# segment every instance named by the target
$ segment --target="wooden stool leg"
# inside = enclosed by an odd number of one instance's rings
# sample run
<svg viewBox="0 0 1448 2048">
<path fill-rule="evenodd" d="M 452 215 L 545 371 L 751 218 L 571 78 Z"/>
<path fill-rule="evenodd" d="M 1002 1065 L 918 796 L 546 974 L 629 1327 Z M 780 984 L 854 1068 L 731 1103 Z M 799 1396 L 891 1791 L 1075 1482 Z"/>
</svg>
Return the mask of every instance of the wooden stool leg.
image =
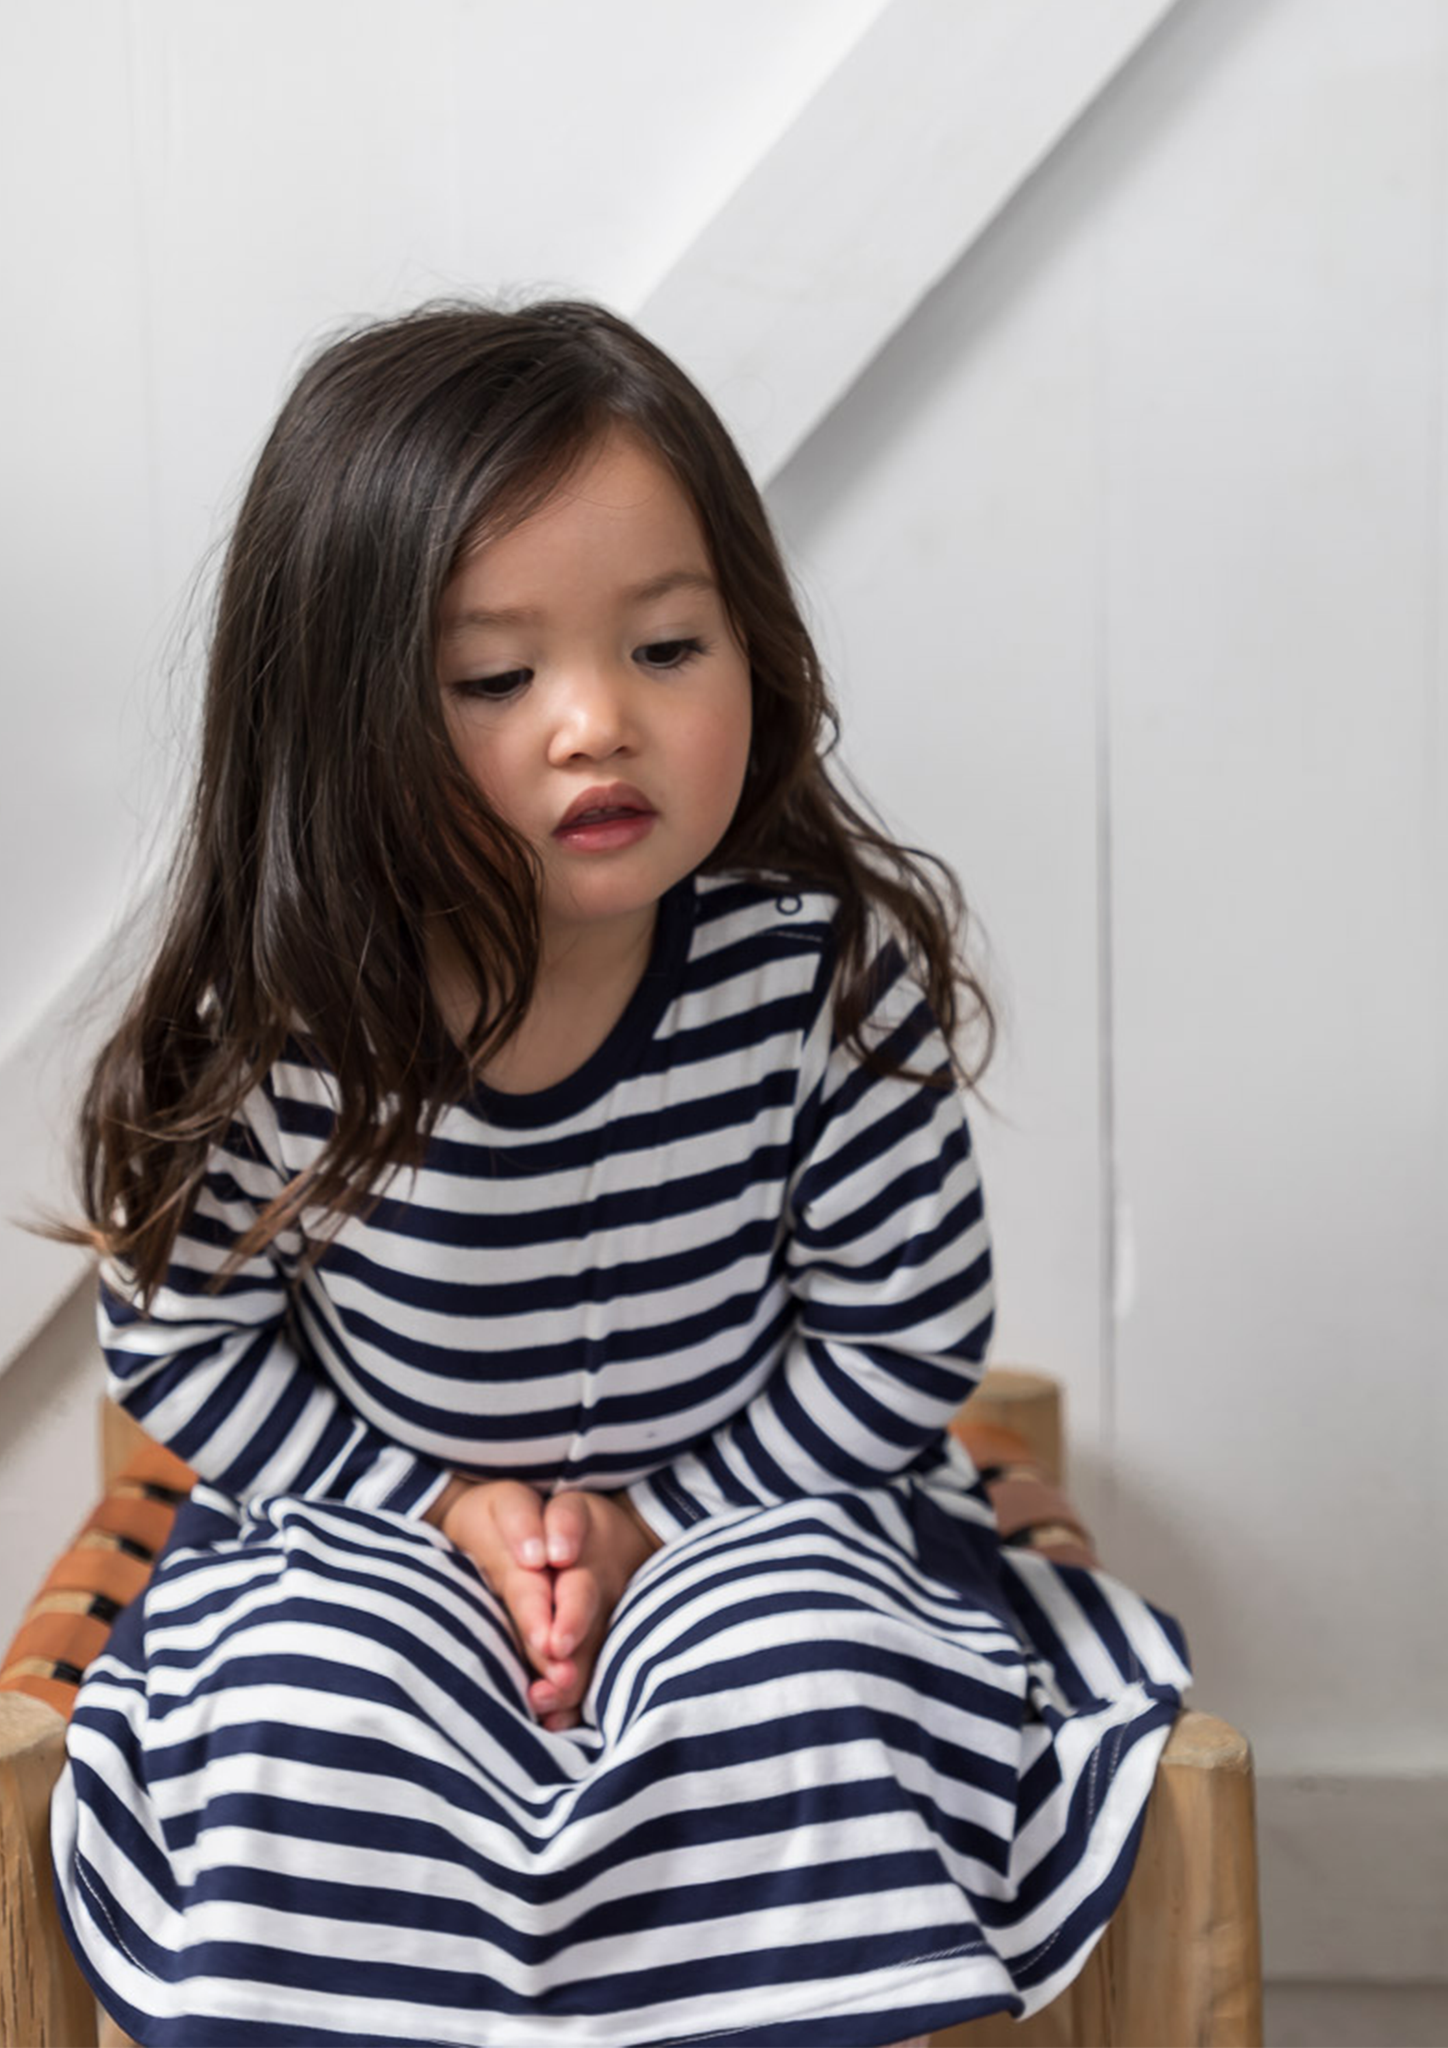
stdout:
<svg viewBox="0 0 1448 2048">
<path fill-rule="evenodd" d="M 1123 2048 L 1170 2048 L 1185 2042 L 1196 2048 L 1259 2048 L 1262 2040 L 1261 1968 L 1253 1780 L 1250 1750 L 1245 1738 L 1225 1723 L 1200 1712 L 1180 1715 L 1157 1776 L 1138 1860 L 1125 1901 L 1102 1943 L 1114 2029 L 1109 2039 Z"/>
<path fill-rule="evenodd" d="M 64 1758 L 65 1720 L 51 1707 L 18 1691 L 0 1691 L 0 1917 L 4 1938 L 0 1948 L 0 2042 L 11 2048 L 89 2048 L 96 2040 L 95 2003 L 63 1939 L 53 1894 L 49 1833 L 49 1801 Z"/>
</svg>

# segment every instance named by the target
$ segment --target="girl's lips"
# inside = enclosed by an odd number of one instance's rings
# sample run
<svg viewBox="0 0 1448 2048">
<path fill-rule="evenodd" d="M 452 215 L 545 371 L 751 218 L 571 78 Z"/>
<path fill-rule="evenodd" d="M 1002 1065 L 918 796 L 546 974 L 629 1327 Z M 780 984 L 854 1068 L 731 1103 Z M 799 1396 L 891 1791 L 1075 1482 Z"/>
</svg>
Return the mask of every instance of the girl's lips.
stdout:
<svg viewBox="0 0 1448 2048">
<path fill-rule="evenodd" d="M 567 808 L 553 836 L 571 847 L 599 850 L 632 843 L 649 829 L 656 815 L 648 800 L 632 785 L 617 783 L 590 787 L 581 792 Z"/>
<path fill-rule="evenodd" d="M 571 850 L 582 852 L 604 852 L 630 846 L 647 836 L 656 821 L 656 813 L 621 808 L 609 812 L 591 811 L 583 813 L 575 822 L 558 826 L 554 837 Z"/>
<path fill-rule="evenodd" d="M 560 835 L 587 818 L 591 824 L 595 814 L 611 815 L 621 813 L 653 815 L 653 808 L 645 797 L 632 785 L 616 784 L 588 787 L 576 797 L 565 812 L 556 830 Z"/>
</svg>

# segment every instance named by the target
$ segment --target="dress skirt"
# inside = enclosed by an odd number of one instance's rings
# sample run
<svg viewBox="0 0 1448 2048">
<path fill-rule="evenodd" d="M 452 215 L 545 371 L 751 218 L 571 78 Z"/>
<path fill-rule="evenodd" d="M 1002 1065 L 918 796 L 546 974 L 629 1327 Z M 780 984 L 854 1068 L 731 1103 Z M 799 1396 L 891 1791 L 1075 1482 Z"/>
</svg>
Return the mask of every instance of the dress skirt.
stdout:
<svg viewBox="0 0 1448 2048">
<path fill-rule="evenodd" d="M 909 1474 L 873 1489 L 713 1514 L 667 1542 L 638 1572 L 615 1613 L 576 1730 L 544 1732 L 525 1701 L 530 1673 L 507 1614 L 466 1557 L 419 1519 L 287 1496 L 237 1503 L 204 1485 L 183 1510 L 147 1592 L 125 1612 L 81 1689 L 53 1817 L 57 1883 L 71 1941 L 101 2001 L 127 2033 L 157 2048 L 383 2048 L 442 2043 L 507 2048 L 622 2048 L 714 2041 L 744 2048 L 874 2048 L 992 2011 L 1034 2012 L 1077 1973 L 1126 1885 L 1157 1763 L 1189 1675 L 1178 1627 L 1108 1575 L 1002 1546 L 976 1503 Z"/>
</svg>

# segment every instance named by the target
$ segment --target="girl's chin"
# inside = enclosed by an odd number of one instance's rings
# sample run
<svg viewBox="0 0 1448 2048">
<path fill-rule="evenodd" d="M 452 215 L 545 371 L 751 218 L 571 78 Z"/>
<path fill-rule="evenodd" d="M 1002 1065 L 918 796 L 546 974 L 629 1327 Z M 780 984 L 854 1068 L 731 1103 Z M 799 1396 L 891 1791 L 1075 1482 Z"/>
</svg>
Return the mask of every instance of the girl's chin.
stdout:
<svg viewBox="0 0 1448 2048">
<path fill-rule="evenodd" d="M 600 891 L 572 891 L 568 898 L 552 903 L 546 896 L 543 907 L 543 938 L 545 953 L 583 944 L 627 952 L 652 936 L 658 904 L 657 896 Z"/>
</svg>

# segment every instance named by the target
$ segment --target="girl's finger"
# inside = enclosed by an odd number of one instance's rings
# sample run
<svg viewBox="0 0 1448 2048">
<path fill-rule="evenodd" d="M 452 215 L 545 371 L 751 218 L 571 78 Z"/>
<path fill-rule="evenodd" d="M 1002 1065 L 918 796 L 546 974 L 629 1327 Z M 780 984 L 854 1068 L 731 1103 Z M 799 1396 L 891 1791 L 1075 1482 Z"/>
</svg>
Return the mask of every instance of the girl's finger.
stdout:
<svg viewBox="0 0 1448 2048">
<path fill-rule="evenodd" d="M 494 1499 L 493 1511 L 497 1527 L 512 1556 L 526 1570 L 542 1569 L 548 1560 L 542 1502 L 532 1488 L 521 1484 L 499 1487 Z"/>
<path fill-rule="evenodd" d="M 543 1522 L 547 1548 L 547 1562 L 556 1569 L 563 1569 L 576 1564 L 582 1553 L 589 1531 L 590 1521 L 587 1499 L 583 1493 L 574 1490 L 553 1496 L 543 1505 Z"/>
<path fill-rule="evenodd" d="M 558 1572 L 554 1582 L 553 1620 L 549 1649 L 554 1658 L 572 1657 L 593 1633 L 601 1612 L 601 1592 L 596 1574 L 592 1570 L 578 1568 Z"/>
<path fill-rule="evenodd" d="M 536 1670 L 541 1672 L 545 1667 L 554 1618 L 553 1588 L 548 1574 L 523 1570 L 509 1574 L 501 1589 L 504 1600 L 528 1655 Z"/>
<path fill-rule="evenodd" d="M 567 1661 L 556 1663 L 550 1661 L 544 1668 L 543 1675 L 532 1683 L 528 1690 L 529 1703 L 539 1715 L 560 1710 L 573 1710 L 581 1701 L 584 1688 L 580 1671 L 573 1663 Z"/>
</svg>

